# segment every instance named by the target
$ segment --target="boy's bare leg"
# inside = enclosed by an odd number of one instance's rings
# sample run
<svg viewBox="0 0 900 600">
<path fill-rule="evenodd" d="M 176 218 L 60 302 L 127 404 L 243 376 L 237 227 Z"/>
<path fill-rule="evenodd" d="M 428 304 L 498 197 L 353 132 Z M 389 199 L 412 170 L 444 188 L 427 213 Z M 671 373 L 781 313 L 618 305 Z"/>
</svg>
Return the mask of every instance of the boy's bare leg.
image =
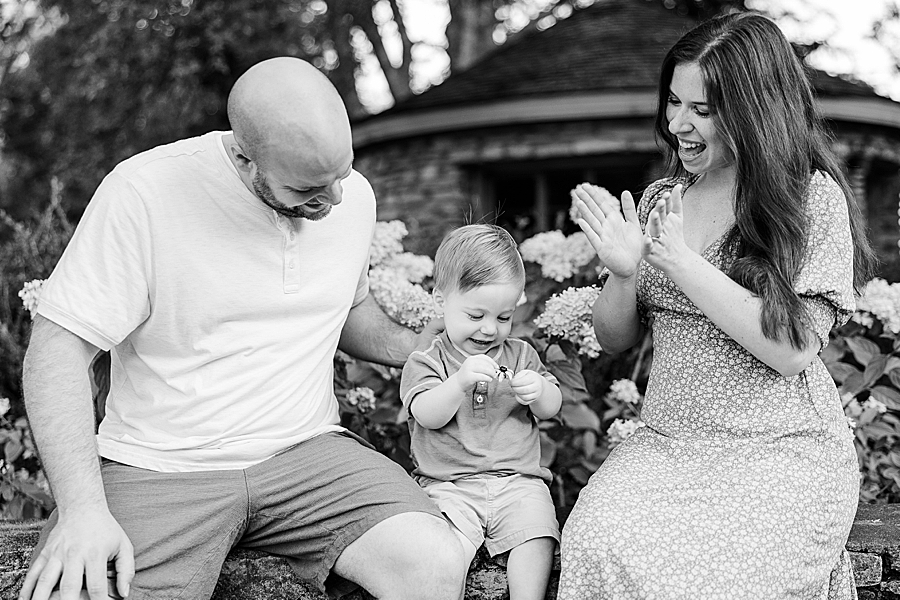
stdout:
<svg viewBox="0 0 900 600">
<path fill-rule="evenodd" d="M 542 537 L 529 540 L 510 550 L 507 566 L 507 576 L 510 594 L 510 600 L 544 600 L 552 567 L 556 541 L 550 537 Z"/>
</svg>

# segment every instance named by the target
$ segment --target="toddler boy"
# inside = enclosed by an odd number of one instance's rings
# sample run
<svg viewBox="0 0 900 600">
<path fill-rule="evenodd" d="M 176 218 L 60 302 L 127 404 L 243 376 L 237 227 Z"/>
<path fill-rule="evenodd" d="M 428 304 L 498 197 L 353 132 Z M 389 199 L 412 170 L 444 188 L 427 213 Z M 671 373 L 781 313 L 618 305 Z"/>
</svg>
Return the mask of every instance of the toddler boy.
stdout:
<svg viewBox="0 0 900 600">
<path fill-rule="evenodd" d="M 444 318 L 445 330 L 426 350 L 412 352 L 402 372 L 400 394 L 408 412 L 416 479 L 452 524 L 466 551 L 469 562 L 482 542 L 492 556 L 509 551 L 507 570 L 511 600 L 544 599 L 559 531 L 547 483 L 551 473 L 540 465 L 540 446 L 537 419 L 550 419 L 560 409 L 561 395 L 556 378 L 543 366 L 535 350 L 525 341 L 509 337 L 513 315 L 525 285 L 525 269 L 513 238 L 500 227 L 489 225 L 468 225 L 451 232 L 440 245 L 435 260 L 433 298 L 438 314 Z"/>
</svg>

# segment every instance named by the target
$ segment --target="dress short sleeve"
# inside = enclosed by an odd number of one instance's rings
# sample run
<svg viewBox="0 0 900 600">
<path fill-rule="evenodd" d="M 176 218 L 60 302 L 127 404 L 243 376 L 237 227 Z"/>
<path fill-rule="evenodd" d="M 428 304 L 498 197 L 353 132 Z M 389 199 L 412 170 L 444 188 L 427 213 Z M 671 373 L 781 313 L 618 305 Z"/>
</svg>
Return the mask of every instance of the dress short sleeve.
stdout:
<svg viewBox="0 0 900 600">
<path fill-rule="evenodd" d="M 812 327 L 818 336 L 823 348 L 827 343 L 830 330 L 845 323 L 856 309 L 856 304 L 853 286 L 853 245 L 846 199 L 840 186 L 827 174 L 816 172 L 812 177 L 808 188 L 806 205 L 809 219 L 809 233 L 805 255 L 799 272 L 795 280 L 794 289 L 806 306 Z"/>
</svg>

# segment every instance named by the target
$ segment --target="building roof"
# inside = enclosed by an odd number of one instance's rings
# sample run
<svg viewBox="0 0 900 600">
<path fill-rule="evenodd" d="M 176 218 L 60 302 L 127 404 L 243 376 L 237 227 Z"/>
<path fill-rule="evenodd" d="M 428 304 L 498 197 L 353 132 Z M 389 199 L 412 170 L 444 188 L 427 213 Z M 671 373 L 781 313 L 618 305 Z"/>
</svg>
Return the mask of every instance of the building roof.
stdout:
<svg viewBox="0 0 900 600">
<path fill-rule="evenodd" d="M 666 8 L 660 0 L 596 0 L 593 5 L 579 10 L 545 30 L 532 29 L 517 36 L 482 58 L 466 71 L 454 73 L 441 84 L 406 99 L 382 113 L 358 121 L 354 127 L 354 141 L 359 146 L 394 138 L 500 124 L 574 119 L 652 116 L 655 112 L 659 68 L 668 49 L 698 21 Z M 878 95 L 870 86 L 813 70 L 812 77 L 827 117 L 879 124 L 900 122 L 900 104 Z"/>
<path fill-rule="evenodd" d="M 486 102 L 512 98 L 570 93 L 656 89 L 659 69 L 666 52 L 684 33 L 697 24 L 696 20 L 665 8 L 660 0 L 597 0 L 592 6 L 579 10 L 545 31 L 534 29 L 511 40 L 486 56 L 466 71 L 452 75 L 443 83 L 407 99 L 388 111 L 393 113 L 433 107 Z M 876 95 L 872 88 L 864 84 L 848 82 L 817 71 L 813 79 L 821 92 L 828 95 Z"/>
</svg>

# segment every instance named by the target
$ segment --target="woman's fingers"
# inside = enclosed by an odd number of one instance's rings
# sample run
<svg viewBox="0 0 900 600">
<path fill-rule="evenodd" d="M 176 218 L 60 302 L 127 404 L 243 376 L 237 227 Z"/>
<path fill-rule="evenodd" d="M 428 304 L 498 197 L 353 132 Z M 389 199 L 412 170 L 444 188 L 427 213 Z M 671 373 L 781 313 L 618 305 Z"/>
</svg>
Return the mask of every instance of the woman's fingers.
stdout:
<svg viewBox="0 0 900 600">
<path fill-rule="evenodd" d="M 602 240 L 595 230 L 587 224 L 583 218 L 578 220 L 577 223 L 588 239 L 589 242 L 596 252 L 599 252 L 602 244 Z"/>
<path fill-rule="evenodd" d="M 632 194 L 627 190 L 622 193 L 620 201 L 623 215 L 626 221 L 639 226 L 639 221 L 634 200 Z"/>
<path fill-rule="evenodd" d="M 591 210 L 591 209 L 581 198 L 575 200 L 575 205 L 583 220 L 587 226 L 598 234 L 603 226 L 603 221 L 605 217 L 602 212 L 598 214 Z"/>
<path fill-rule="evenodd" d="M 571 191 L 571 196 L 576 205 L 584 218 L 593 217 L 599 221 L 605 217 L 604 213 L 599 205 L 585 189 L 583 184 L 580 184 Z"/>
<path fill-rule="evenodd" d="M 664 198 L 660 198 L 649 214 L 645 233 L 651 237 L 658 237 L 662 230 L 662 226 L 665 219 L 666 211 L 666 201 Z"/>
<path fill-rule="evenodd" d="M 671 192 L 667 208 L 669 213 L 683 214 L 683 204 L 682 200 L 683 184 L 678 184 L 673 187 Z"/>
</svg>

